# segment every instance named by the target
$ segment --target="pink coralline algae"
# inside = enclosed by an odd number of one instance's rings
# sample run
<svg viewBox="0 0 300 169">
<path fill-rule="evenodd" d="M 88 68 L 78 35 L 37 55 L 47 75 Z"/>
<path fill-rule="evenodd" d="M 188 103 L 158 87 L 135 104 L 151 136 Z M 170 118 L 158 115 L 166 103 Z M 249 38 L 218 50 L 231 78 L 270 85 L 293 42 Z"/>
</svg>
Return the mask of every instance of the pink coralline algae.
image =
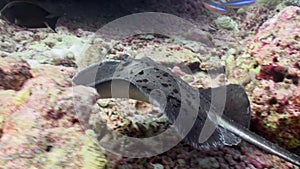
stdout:
<svg viewBox="0 0 300 169">
<path fill-rule="evenodd" d="M 42 65 L 32 68 L 25 62 L 20 62 L 10 59 L 0 58 L 1 65 L 0 69 L 9 72 L 7 76 L 13 79 L 19 79 L 23 82 L 18 85 L 18 92 L 11 87 L 0 90 L 0 117 L 2 120 L 0 124 L 0 143 L 1 147 L 0 152 L 0 168 L 16 169 L 31 168 L 64 168 L 88 168 L 98 163 L 92 160 L 94 156 L 99 156 L 99 152 L 95 150 L 94 154 L 90 154 L 90 150 L 94 150 L 86 139 L 88 139 L 85 135 L 77 117 L 74 107 L 73 98 L 78 99 L 77 104 L 83 104 L 82 108 L 87 111 L 94 109 L 95 99 L 96 95 L 89 90 L 79 86 L 73 88 L 70 81 L 71 77 L 74 73 L 74 69 L 61 66 Z M 88 154 L 91 162 L 86 162 L 85 153 Z M 85 91 L 85 93 L 77 94 L 73 91 Z M 22 71 L 28 71 L 24 78 Z M 102 163 L 99 157 L 97 161 Z M 90 101 L 88 103 L 83 100 Z M 84 99 L 85 95 L 87 99 Z"/>
<path fill-rule="evenodd" d="M 251 129 L 272 141 L 277 143 L 286 148 L 294 148 L 300 146 L 300 105 L 300 85 L 299 87 L 300 73 L 299 65 L 300 57 L 300 8 L 291 6 L 284 9 L 272 18 L 265 22 L 259 29 L 253 39 L 249 43 L 243 56 L 237 59 L 235 70 L 233 70 L 234 75 L 233 79 L 240 79 L 239 75 L 255 73 L 250 83 L 246 85 L 250 99 L 253 114 L 251 126 Z"/>
<path fill-rule="evenodd" d="M 279 60 L 283 58 L 287 58 L 292 61 L 296 64 L 300 56 L 299 49 L 300 51 L 300 43 L 299 45 L 300 37 L 300 18 L 298 13 L 300 9 L 297 7 L 288 7 L 273 18 L 270 19 L 261 26 L 253 41 L 251 42 L 250 49 L 251 54 L 253 58 L 260 59 L 264 59 L 268 62 L 275 60 Z M 286 66 L 292 66 L 286 63 L 285 62 Z"/>
</svg>

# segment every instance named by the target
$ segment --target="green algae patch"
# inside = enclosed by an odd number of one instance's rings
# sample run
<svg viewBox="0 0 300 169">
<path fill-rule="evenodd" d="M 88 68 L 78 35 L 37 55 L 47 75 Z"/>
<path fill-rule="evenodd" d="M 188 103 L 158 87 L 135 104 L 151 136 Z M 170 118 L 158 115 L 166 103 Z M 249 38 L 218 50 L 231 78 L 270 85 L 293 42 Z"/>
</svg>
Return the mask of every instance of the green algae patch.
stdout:
<svg viewBox="0 0 300 169">
<path fill-rule="evenodd" d="M 261 6 L 269 8 L 274 8 L 283 1 L 281 0 L 257 0 L 256 3 L 258 6 Z"/>
<path fill-rule="evenodd" d="M 102 149 L 96 144 L 94 138 L 92 137 L 95 137 L 93 133 L 86 131 L 88 132 L 88 136 L 84 137 L 83 140 L 84 144 L 81 151 L 83 158 L 83 169 L 102 169 L 106 168 L 107 161 Z"/>
<path fill-rule="evenodd" d="M 75 44 L 83 44 L 86 42 L 83 40 L 75 36 L 69 35 L 64 35 L 60 34 L 60 35 L 53 36 L 49 36 L 41 41 L 36 41 L 32 43 L 29 47 L 29 49 L 32 49 L 41 51 L 45 51 L 50 49 L 51 48 L 64 49 L 70 47 Z"/>
<path fill-rule="evenodd" d="M 287 144 L 286 142 L 286 147 L 291 148 L 295 148 L 299 146 L 300 145 L 300 141 L 296 138 L 292 136 L 294 135 L 292 135 L 291 134 L 290 139 L 286 140 L 289 142 Z"/>
<path fill-rule="evenodd" d="M 228 16 L 222 16 L 218 17 L 215 21 L 216 25 L 221 28 L 225 29 L 230 30 L 238 31 L 238 26 L 237 22 L 233 20 L 233 19 Z"/>
<path fill-rule="evenodd" d="M 251 74 L 255 75 L 259 74 L 259 73 L 261 69 L 261 67 L 258 63 L 254 62 L 250 62 L 250 63 L 245 62 L 245 60 L 243 61 L 240 59 L 237 60 L 238 64 L 237 62 L 238 67 L 242 68 L 245 71 L 249 74 Z"/>
<path fill-rule="evenodd" d="M 17 93 L 13 101 L 13 103 L 17 106 L 19 106 L 26 102 L 30 95 L 30 90 L 28 90 L 24 89 L 26 90 L 22 90 L 18 92 Z"/>
<path fill-rule="evenodd" d="M 284 147 L 288 149 L 296 148 L 300 145 L 300 141 L 291 134 L 289 133 L 284 132 L 280 132 L 277 136 L 276 134 L 276 138 L 277 142 L 282 143 L 280 144 L 284 144 Z"/>
<path fill-rule="evenodd" d="M 230 55 L 226 57 L 225 61 L 227 74 L 230 74 L 231 70 L 233 69 L 235 64 L 235 60 L 234 55 L 228 54 Z"/>
<path fill-rule="evenodd" d="M 275 132 L 273 131 L 276 131 L 277 127 L 277 126 L 276 122 L 269 122 L 264 119 L 263 122 L 263 123 L 267 130 Z"/>
<path fill-rule="evenodd" d="M 61 160 L 61 159 L 65 158 L 66 154 L 66 152 L 62 149 L 58 149 L 57 148 L 53 149 L 51 152 L 50 151 L 47 155 L 48 158 L 43 167 L 47 169 L 51 169 L 54 168 L 58 169 L 59 168 L 63 168 L 61 164 L 60 166 Z"/>
<path fill-rule="evenodd" d="M 57 127 L 47 131 L 43 132 L 41 139 L 42 141 L 39 142 L 39 147 L 43 150 L 39 154 L 35 154 L 33 161 L 34 164 L 40 168 L 52 169 L 53 168 L 58 169 L 71 168 L 76 169 L 83 168 L 82 160 L 83 158 L 80 152 L 83 145 L 83 140 L 81 134 L 83 133 L 78 132 L 78 128 L 71 128 Z"/>
<path fill-rule="evenodd" d="M 63 92 L 59 89 L 52 89 L 47 91 L 46 90 L 45 95 L 49 96 L 48 97 L 49 104 L 54 105 L 56 104 L 58 98 L 62 93 Z"/>
<path fill-rule="evenodd" d="M 16 53 L 13 57 L 20 58 L 21 58 L 27 61 L 32 65 L 39 64 L 55 64 L 53 65 L 60 64 L 58 60 L 63 60 L 71 63 L 75 58 L 75 56 L 79 56 L 84 51 L 86 44 L 88 44 L 90 40 L 89 39 L 91 38 L 80 38 L 73 35 L 55 34 L 56 35 L 51 34 L 38 41 L 34 41 L 27 46 L 25 51 L 21 53 Z"/>
<path fill-rule="evenodd" d="M 257 74 L 260 72 L 260 66 L 257 65 L 257 63 L 251 63 L 249 64 L 241 64 L 243 65 L 239 66 L 248 72 L 253 72 Z"/>
</svg>

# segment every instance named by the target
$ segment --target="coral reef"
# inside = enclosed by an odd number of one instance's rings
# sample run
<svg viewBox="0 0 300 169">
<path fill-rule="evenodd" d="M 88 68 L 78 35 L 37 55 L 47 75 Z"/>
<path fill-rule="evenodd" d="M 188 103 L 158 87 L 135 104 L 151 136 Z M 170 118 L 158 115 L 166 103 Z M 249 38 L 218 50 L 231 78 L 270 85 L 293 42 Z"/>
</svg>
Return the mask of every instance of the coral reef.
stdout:
<svg viewBox="0 0 300 169">
<path fill-rule="evenodd" d="M 136 58 L 147 56 L 169 67 L 177 75 L 196 88 L 216 87 L 228 83 L 239 83 L 245 85 L 250 97 L 253 112 L 251 129 L 267 138 L 288 148 L 299 147 L 299 111 L 300 107 L 299 70 L 299 8 L 293 7 L 286 8 L 274 17 L 275 11 L 258 6 L 243 9 L 244 11 L 227 17 L 219 16 L 202 9 L 200 0 L 192 1 L 169 0 L 164 2 L 155 0 L 145 1 L 146 5 L 136 0 L 131 0 L 120 3 L 105 1 L 96 10 L 104 13 L 93 13 L 95 4 L 78 3 L 79 10 L 67 11 L 69 15 L 60 19 L 55 33 L 47 29 L 26 29 L 14 26 L 0 19 L 0 31 L 1 35 L 0 48 L 0 124 L 0 166 L 7 169 L 40 168 L 197 168 L 297 168 L 275 156 L 263 152 L 254 146 L 244 142 L 234 147 L 225 147 L 208 151 L 199 151 L 183 142 L 162 154 L 146 158 L 134 159 L 113 155 L 104 150 L 96 141 L 108 142 L 114 140 L 114 135 L 103 135 L 108 129 L 133 137 L 144 137 L 156 135 L 170 126 L 157 107 L 139 101 L 119 99 L 97 100 L 98 96 L 94 89 L 78 86 L 72 86 L 71 79 L 76 70 L 80 70 L 92 63 L 107 59 L 119 59 L 120 54 L 128 54 Z M 155 11 L 171 13 L 191 21 L 200 28 L 186 33 L 181 37 L 177 38 L 154 34 L 141 34 L 116 41 L 108 41 L 94 35 L 94 31 L 107 22 L 131 12 Z M 64 8 L 71 9 L 69 1 L 56 1 Z M 225 18 L 225 28 L 213 21 L 218 18 Z M 40 1 L 50 6 L 46 1 Z M 230 23 L 230 29 L 226 28 Z"/>
<path fill-rule="evenodd" d="M 300 118 L 299 99 L 299 78 L 300 72 L 299 67 L 300 49 L 299 44 L 300 24 L 300 19 L 299 14 L 300 8 L 296 7 L 287 7 L 275 16 L 263 24 L 258 31 L 253 40 L 249 41 L 246 51 L 242 56 L 239 56 L 235 62 L 237 67 L 232 74 L 232 80 L 236 80 L 242 83 L 246 81 L 247 87 L 252 104 L 253 117 L 251 125 L 253 130 L 286 148 L 294 148 L 300 146 L 300 137 L 299 122 Z"/>
<path fill-rule="evenodd" d="M 91 141 L 91 138 L 85 136 L 77 118 L 73 103 L 74 90 L 83 90 L 77 87 L 73 88 L 70 82 L 70 78 L 74 73 L 74 69 L 60 66 L 42 65 L 35 68 L 30 68 L 26 62 L 18 62 L 12 59 L 0 58 L 2 65 L 2 69 L 6 69 L 7 72 L 14 72 L 9 76 L 13 79 L 18 79 L 22 75 L 23 71 L 30 70 L 30 76 L 27 77 L 25 83 L 20 84 L 18 91 L 8 88 L 0 91 L 1 137 L 0 143 L 1 147 L 0 155 L 1 157 L 0 163 L 1 167 L 18 169 L 35 167 L 40 168 L 93 168 L 105 167 L 106 163 L 105 157 L 102 150 Z M 88 96 L 95 100 L 95 94 Z M 92 108 L 93 104 L 85 104 Z M 83 94 L 77 97 L 83 98 Z M 4 65 L 11 65 L 10 67 Z"/>
<path fill-rule="evenodd" d="M 32 76 L 30 72 L 30 68 L 28 64 L 24 61 L 16 61 L 15 59 L 9 58 L 5 58 L 1 60 L 0 65 L 0 76 L 1 80 L 0 85 L 0 89 L 5 89 L 5 90 L 9 89 L 18 90 L 20 89 L 27 79 L 31 78 Z"/>
<path fill-rule="evenodd" d="M 22 59 L 26 60 L 30 64 L 35 64 L 39 63 L 57 65 L 71 66 L 75 66 L 75 59 L 80 56 L 82 52 L 86 49 L 86 45 L 89 45 L 89 40 L 93 34 L 91 31 L 89 34 L 84 36 L 84 38 L 79 38 L 75 35 L 71 34 L 67 31 L 63 29 L 61 31 L 58 27 L 58 33 L 54 33 L 47 29 L 44 29 L 44 31 L 40 32 L 39 31 L 35 32 L 28 30 L 23 30 L 17 27 L 9 26 L 9 24 L 0 19 L 0 30 L 1 28 L 4 36 L 1 36 L 0 49 L 0 56 L 5 57 L 10 57 L 18 59 Z"/>
</svg>

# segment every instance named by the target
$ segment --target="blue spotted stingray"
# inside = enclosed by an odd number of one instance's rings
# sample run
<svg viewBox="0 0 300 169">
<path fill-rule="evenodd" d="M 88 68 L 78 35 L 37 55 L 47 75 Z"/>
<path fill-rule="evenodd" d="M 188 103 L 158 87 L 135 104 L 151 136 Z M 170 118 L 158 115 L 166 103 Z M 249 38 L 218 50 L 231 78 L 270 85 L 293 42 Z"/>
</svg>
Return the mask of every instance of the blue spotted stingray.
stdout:
<svg viewBox="0 0 300 169">
<path fill-rule="evenodd" d="M 158 63 L 147 57 L 140 59 L 135 59 L 126 55 L 120 60 L 109 60 L 94 64 L 79 72 L 72 79 L 74 84 L 94 87 L 102 98 L 129 98 L 150 103 L 152 100 L 159 105 L 169 121 L 177 130 L 180 135 L 187 143 L 200 150 L 205 150 L 218 147 L 237 145 L 243 139 L 270 153 L 278 156 L 300 167 L 300 157 L 286 150 L 254 133 L 249 130 L 251 111 L 249 99 L 243 87 L 239 85 L 233 84 L 216 88 L 204 89 L 195 89 L 172 72 L 166 67 Z M 215 127 L 211 134 L 202 141 L 201 134 L 206 133 L 205 124 Z M 164 103 L 162 99 L 164 95 L 166 99 Z M 225 98 L 222 97 L 222 93 L 225 94 Z M 212 98 L 217 100 L 212 102 Z M 226 93 L 222 92 L 226 89 Z"/>
</svg>

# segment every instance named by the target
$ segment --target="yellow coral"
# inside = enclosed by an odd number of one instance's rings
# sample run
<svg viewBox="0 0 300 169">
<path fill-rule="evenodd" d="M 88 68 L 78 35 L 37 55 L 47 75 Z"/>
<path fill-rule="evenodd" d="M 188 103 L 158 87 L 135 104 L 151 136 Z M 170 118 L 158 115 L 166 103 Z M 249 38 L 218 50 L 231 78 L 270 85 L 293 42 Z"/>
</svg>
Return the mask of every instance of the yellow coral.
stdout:
<svg viewBox="0 0 300 169">
<path fill-rule="evenodd" d="M 44 166 L 44 168 L 50 168 L 48 169 L 55 168 L 64 168 L 59 164 L 61 163 L 61 159 L 62 159 L 66 156 L 66 152 L 62 149 L 58 148 L 54 148 L 52 151 L 47 154 L 47 158 L 46 162 Z"/>
<path fill-rule="evenodd" d="M 26 102 L 26 101 L 30 95 L 30 90 L 22 90 L 18 92 L 15 97 L 13 101 L 14 104 L 18 106 L 21 105 Z"/>
<path fill-rule="evenodd" d="M 83 169 L 102 169 L 106 168 L 107 161 L 103 153 L 104 150 L 100 149 L 102 148 L 98 146 L 91 137 L 93 137 L 93 134 L 89 134 L 89 137 L 85 137 L 84 140 L 84 145 L 82 149 L 83 161 Z"/>
</svg>

